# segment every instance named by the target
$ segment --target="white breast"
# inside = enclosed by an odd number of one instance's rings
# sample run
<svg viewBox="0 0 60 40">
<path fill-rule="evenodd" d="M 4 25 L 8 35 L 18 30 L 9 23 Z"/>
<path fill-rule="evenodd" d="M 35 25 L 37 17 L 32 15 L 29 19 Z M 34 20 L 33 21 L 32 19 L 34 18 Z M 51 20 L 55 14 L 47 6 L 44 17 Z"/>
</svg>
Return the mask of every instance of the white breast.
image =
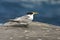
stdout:
<svg viewBox="0 0 60 40">
<path fill-rule="evenodd" d="M 27 15 L 30 17 L 27 19 L 32 20 L 33 20 L 33 15 Z"/>
</svg>

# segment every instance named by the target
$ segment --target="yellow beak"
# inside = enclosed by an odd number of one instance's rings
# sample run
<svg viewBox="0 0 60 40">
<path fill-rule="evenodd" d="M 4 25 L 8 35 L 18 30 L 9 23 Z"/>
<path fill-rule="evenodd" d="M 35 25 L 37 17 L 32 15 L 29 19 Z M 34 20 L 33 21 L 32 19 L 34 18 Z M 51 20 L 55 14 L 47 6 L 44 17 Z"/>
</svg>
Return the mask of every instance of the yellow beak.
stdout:
<svg viewBox="0 0 60 40">
<path fill-rule="evenodd" d="M 38 12 L 33 12 L 33 14 L 38 14 Z"/>
</svg>

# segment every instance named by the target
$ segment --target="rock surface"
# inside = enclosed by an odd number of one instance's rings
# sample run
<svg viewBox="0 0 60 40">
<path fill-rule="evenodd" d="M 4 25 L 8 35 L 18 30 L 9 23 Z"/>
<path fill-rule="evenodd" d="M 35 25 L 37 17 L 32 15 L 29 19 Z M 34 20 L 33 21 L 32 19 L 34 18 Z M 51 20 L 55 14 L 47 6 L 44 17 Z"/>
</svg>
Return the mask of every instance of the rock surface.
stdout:
<svg viewBox="0 0 60 40">
<path fill-rule="evenodd" d="M 13 26 L 5 27 L 0 27 L 0 40 L 60 40 L 60 27 L 58 26 L 53 25 L 49 24 L 42 23 L 36 22 L 32 22 L 29 26 L 28 24 L 28 28 L 22 27 L 21 26 L 17 27 L 11 27 Z"/>
</svg>

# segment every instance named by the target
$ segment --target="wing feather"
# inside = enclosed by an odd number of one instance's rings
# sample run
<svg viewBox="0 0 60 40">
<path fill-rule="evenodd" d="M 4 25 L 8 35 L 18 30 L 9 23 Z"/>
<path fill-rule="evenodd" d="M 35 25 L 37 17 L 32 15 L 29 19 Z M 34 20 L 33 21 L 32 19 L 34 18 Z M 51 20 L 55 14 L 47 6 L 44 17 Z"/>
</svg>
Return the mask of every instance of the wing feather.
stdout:
<svg viewBox="0 0 60 40">
<path fill-rule="evenodd" d="M 26 21 L 25 22 L 29 20 L 28 18 L 30 17 L 26 15 L 24 16 L 13 19 L 11 19 L 8 21 L 15 22 L 21 22 L 24 21 L 22 22 Z"/>
</svg>

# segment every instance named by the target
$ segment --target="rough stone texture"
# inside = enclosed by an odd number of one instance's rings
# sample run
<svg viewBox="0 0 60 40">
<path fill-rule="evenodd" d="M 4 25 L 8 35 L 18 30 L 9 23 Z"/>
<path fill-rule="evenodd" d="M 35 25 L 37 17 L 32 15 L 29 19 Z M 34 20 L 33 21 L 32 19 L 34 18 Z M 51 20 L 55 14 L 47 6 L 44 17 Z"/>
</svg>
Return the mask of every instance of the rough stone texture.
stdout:
<svg viewBox="0 0 60 40">
<path fill-rule="evenodd" d="M 33 22 L 27 27 L 29 28 L 21 27 L 22 26 L 16 27 L 11 27 L 13 26 L 9 27 L 11 26 L 7 27 L 0 27 L 0 40 L 60 40 L 60 27 L 59 26 L 55 26 L 50 24 L 41 23 L 37 22 Z"/>
</svg>

